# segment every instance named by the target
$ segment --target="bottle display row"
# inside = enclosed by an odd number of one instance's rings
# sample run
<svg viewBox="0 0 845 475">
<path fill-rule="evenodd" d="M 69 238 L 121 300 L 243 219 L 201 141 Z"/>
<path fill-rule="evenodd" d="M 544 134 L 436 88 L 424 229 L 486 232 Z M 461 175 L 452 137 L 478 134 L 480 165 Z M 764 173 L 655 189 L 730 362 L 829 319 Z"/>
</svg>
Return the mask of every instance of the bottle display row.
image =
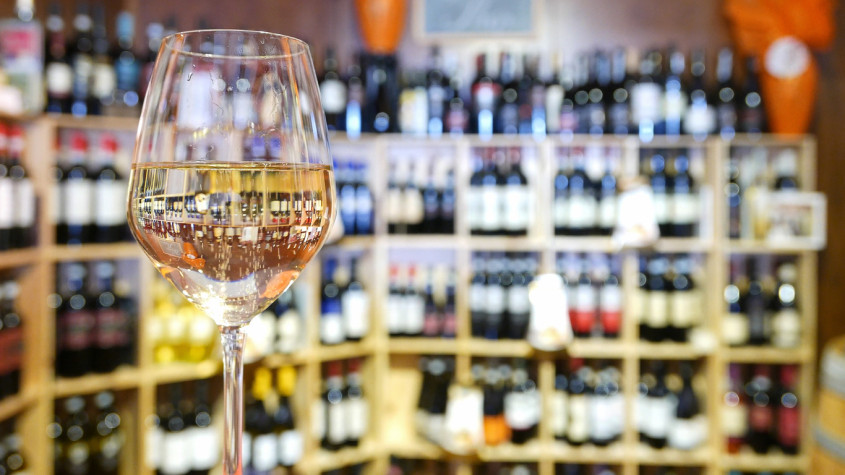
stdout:
<svg viewBox="0 0 845 475">
<path fill-rule="evenodd" d="M 722 412 L 722 423 L 727 453 L 735 454 L 749 449 L 755 453 L 766 454 L 778 451 L 785 454 L 797 454 L 801 448 L 802 420 L 801 400 L 797 390 L 798 386 L 799 370 L 796 365 L 749 365 L 731 364 L 728 369 Z"/>
<path fill-rule="evenodd" d="M 333 345 L 348 341 L 359 341 L 369 333 L 370 327 L 370 296 L 363 280 L 365 273 L 364 269 L 367 264 L 362 256 L 346 255 L 337 258 L 330 256 L 323 259 L 322 273 L 323 271 L 319 329 L 320 341 L 326 345 Z"/>
<path fill-rule="evenodd" d="M 638 386 L 638 395 L 635 408 L 635 421 L 641 441 L 654 448 L 661 449 L 665 447 L 683 450 L 694 450 L 706 442 L 708 435 L 708 424 L 703 403 L 702 389 L 694 384 L 695 368 L 691 362 L 681 362 L 671 368 L 667 368 L 667 363 L 662 361 L 651 361 L 642 363 L 641 377 Z"/>
<path fill-rule="evenodd" d="M 92 397 L 75 396 L 57 402 L 54 420 L 47 426 L 47 433 L 53 446 L 54 462 L 54 474 L 59 475 L 118 474 L 122 455 L 127 442 L 126 426 L 121 416 L 122 411 L 116 406 L 116 394 L 105 390 Z"/>
<path fill-rule="evenodd" d="M 130 273 L 135 263 L 116 261 L 93 261 L 89 262 L 65 262 L 56 266 L 56 291 L 49 296 L 48 306 L 55 311 L 56 333 L 56 375 L 64 377 L 78 377 L 92 372 L 101 373 L 109 372 L 122 365 L 134 365 L 135 360 L 138 308 L 137 297 L 131 293 L 132 285 Z"/>
<path fill-rule="evenodd" d="M 537 255 L 529 253 L 494 253 L 473 253 L 473 273 L 469 286 L 468 299 L 471 333 L 473 337 L 484 338 L 489 340 L 508 339 L 524 339 L 528 328 L 531 305 L 529 299 L 529 286 L 538 268 Z"/>
<path fill-rule="evenodd" d="M 561 253 L 557 257 L 556 270 L 562 277 L 566 287 L 569 318 L 574 336 L 578 338 L 598 337 L 617 338 L 621 330 L 624 304 L 621 278 L 621 264 L 618 255 Z"/>
<path fill-rule="evenodd" d="M 705 303 L 700 286 L 696 285 L 697 281 L 703 274 L 703 263 L 700 257 L 686 254 L 666 255 L 657 254 L 650 256 L 641 256 L 638 280 L 638 289 L 633 295 L 636 299 L 628 307 L 638 318 L 640 339 L 652 342 L 670 341 L 681 342 L 695 341 L 696 333 L 704 325 Z"/>
<path fill-rule="evenodd" d="M 475 163 L 473 173 L 470 178 L 466 199 L 466 212 L 470 233 L 476 235 L 496 235 L 523 236 L 527 234 L 532 225 L 537 206 L 527 178 L 523 171 L 523 154 L 533 150 L 516 147 L 498 148 L 474 148 L 473 159 Z"/>
<path fill-rule="evenodd" d="M 9 419 L 0 423 L 0 472 L 9 475 L 25 475 L 29 473 L 29 468 L 27 462 L 29 456 L 26 452 L 26 447 L 25 440 L 17 431 L 16 423 L 15 419 Z"/>
<path fill-rule="evenodd" d="M 344 361 L 332 361 L 323 365 L 323 392 L 321 398 L 313 403 L 311 412 L 312 422 L 311 432 L 313 437 L 319 441 L 322 449 L 333 452 L 348 447 L 357 447 L 369 433 L 370 425 L 371 409 L 367 395 L 364 391 L 362 373 L 364 368 L 362 359 L 357 358 Z"/>
<path fill-rule="evenodd" d="M 0 277 L 0 356 L 0 396 L 0 400 L 18 394 L 21 388 L 21 374 L 23 358 L 25 349 L 24 347 L 23 322 L 16 303 L 20 295 L 20 287 L 16 280 L 7 277 L 4 279 Z"/>
<path fill-rule="evenodd" d="M 304 449 L 304 441 L 301 431 L 296 425 L 293 398 L 297 380 L 296 370 L 291 366 L 281 367 L 276 373 L 274 386 L 272 372 L 266 368 L 260 367 L 256 369 L 246 404 L 243 448 L 245 472 L 252 475 L 271 473 L 279 467 L 290 468 L 301 460 Z"/>
<path fill-rule="evenodd" d="M 388 295 L 384 306 L 385 324 L 388 334 L 392 337 L 402 337 L 455 338 L 457 329 L 456 300 L 456 277 L 453 264 L 446 262 L 416 262 L 396 257 L 390 264 Z"/>
<path fill-rule="evenodd" d="M 25 145 L 23 131 L 19 125 L 0 122 L 0 251 L 29 247 L 36 245 L 36 221 L 37 211 L 35 190 L 26 166 L 22 160 Z"/>
<path fill-rule="evenodd" d="M 432 154 L 424 148 L 403 153 L 395 152 L 391 155 L 385 206 L 385 217 L 389 234 L 453 234 L 455 230 L 455 216 L 456 198 L 454 172 L 455 157 L 450 154 Z"/>
<path fill-rule="evenodd" d="M 208 380 L 198 380 L 190 384 L 191 392 L 187 391 L 188 383 L 174 383 L 159 391 L 164 397 L 160 398 L 157 413 L 146 422 L 146 452 L 144 456 L 146 465 L 160 474 L 173 475 L 207 475 L 219 462 L 222 444 L 220 428 L 215 425 L 218 421 L 212 410 Z"/>
</svg>

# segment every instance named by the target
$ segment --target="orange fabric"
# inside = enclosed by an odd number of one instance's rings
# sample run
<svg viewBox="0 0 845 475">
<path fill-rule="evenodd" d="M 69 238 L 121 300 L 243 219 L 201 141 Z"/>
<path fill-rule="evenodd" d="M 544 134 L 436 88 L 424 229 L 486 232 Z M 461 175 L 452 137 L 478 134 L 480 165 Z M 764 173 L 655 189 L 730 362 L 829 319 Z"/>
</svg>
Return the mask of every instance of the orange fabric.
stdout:
<svg viewBox="0 0 845 475">
<path fill-rule="evenodd" d="M 770 128 L 774 132 L 782 134 L 800 134 L 808 131 L 812 118 L 818 78 L 818 68 L 815 59 L 811 58 L 810 63 L 806 71 L 802 74 L 792 78 L 776 78 L 763 70 L 760 77 L 761 90 L 764 100 L 768 98 L 765 105 Z"/>
<path fill-rule="evenodd" d="M 498 415 L 496 416 L 484 416 L 483 423 L 485 440 L 485 444 L 489 446 L 495 446 L 509 441 L 511 437 L 511 431 L 503 415 Z"/>
<path fill-rule="evenodd" d="M 795 36 L 810 47 L 816 49 L 824 49 L 830 46 L 834 38 L 835 31 L 833 15 L 834 0 L 725 0 L 724 11 L 732 26 L 732 31 L 739 50 L 745 55 L 754 54 L 762 57 L 769 44 L 776 39 L 783 36 Z"/>
<path fill-rule="evenodd" d="M 356 10 L 365 46 L 369 52 L 379 54 L 390 54 L 396 51 L 402 36 L 406 19 L 407 0 L 356 0 Z"/>
</svg>

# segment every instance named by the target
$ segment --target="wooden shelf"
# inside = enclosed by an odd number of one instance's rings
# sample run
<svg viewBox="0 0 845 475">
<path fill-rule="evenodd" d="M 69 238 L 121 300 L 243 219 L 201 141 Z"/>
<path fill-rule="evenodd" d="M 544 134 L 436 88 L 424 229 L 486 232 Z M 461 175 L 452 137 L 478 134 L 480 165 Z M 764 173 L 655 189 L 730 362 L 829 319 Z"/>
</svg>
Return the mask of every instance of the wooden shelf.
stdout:
<svg viewBox="0 0 845 475">
<path fill-rule="evenodd" d="M 419 438 L 412 441 L 399 442 L 391 441 L 388 446 L 388 453 L 392 456 L 408 459 L 416 459 L 433 460 L 453 458 L 455 456 L 447 452 L 439 446 L 427 440 Z"/>
<path fill-rule="evenodd" d="M 705 466 L 712 458 L 711 451 L 705 446 L 689 451 L 668 448 L 660 449 L 655 449 L 643 444 L 639 444 L 636 449 L 636 457 L 639 463 L 645 465 L 668 466 Z"/>
<path fill-rule="evenodd" d="M 341 239 L 335 242 L 327 244 L 327 248 L 331 247 L 342 248 L 355 249 L 368 248 L 374 245 L 376 238 L 373 236 L 361 236 L 351 235 L 342 237 Z"/>
<path fill-rule="evenodd" d="M 371 460 L 379 455 L 379 451 L 375 444 L 366 442 L 359 447 L 345 448 L 335 452 L 331 452 L 319 449 L 311 461 L 305 461 L 304 465 L 313 465 L 313 469 L 320 473 L 340 468 L 363 463 Z"/>
<path fill-rule="evenodd" d="M 725 470 L 756 471 L 770 471 L 785 472 L 792 471 L 805 472 L 809 469 L 810 461 L 809 457 L 806 455 L 791 456 L 780 453 L 756 454 L 750 451 L 744 452 L 739 454 L 722 456 L 721 461 L 722 466 Z"/>
<path fill-rule="evenodd" d="M 468 245 L 471 250 L 476 251 L 511 252 L 520 252 L 541 251 L 547 247 L 546 241 L 538 237 L 533 236 L 525 237 L 489 236 L 472 236 L 468 238 Z"/>
<path fill-rule="evenodd" d="M 642 359 L 684 360 L 701 358 L 707 356 L 707 353 L 702 351 L 689 343 L 665 342 L 655 343 L 642 341 L 637 343 L 636 347 L 638 357 Z"/>
<path fill-rule="evenodd" d="M 557 252 L 594 252 L 611 253 L 618 250 L 610 237 L 596 236 L 579 237 L 567 236 L 555 236 L 553 239 L 553 249 Z"/>
<path fill-rule="evenodd" d="M 26 248 L 0 252 L 0 269 L 8 269 L 30 265 L 36 263 L 39 256 L 39 252 L 37 248 Z"/>
<path fill-rule="evenodd" d="M 801 146 L 807 140 L 814 140 L 812 135 L 798 134 L 789 135 L 783 134 L 737 134 L 729 143 L 730 146 Z"/>
<path fill-rule="evenodd" d="M 222 371 L 222 362 L 218 359 L 202 361 L 198 363 L 178 362 L 153 366 L 151 372 L 153 382 L 158 385 L 191 380 L 206 379 L 216 375 Z"/>
<path fill-rule="evenodd" d="M 141 371 L 135 367 L 122 367 L 112 372 L 103 374 L 92 374 L 75 378 L 57 378 L 54 383 L 53 397 L 57 398 L 61 398 L 73 395 L 84 394 L 90 394 L 105 390 L 121 390 L 130 389 L 138 387 L 141 381 L 142 377 Z"/>
<path fill-rule="evenodd" d="M 308 360 L 308 355 L 306 351 L 300 351 L 290 354 L 286 354 L 276 353 L 268 355 L 252 364 L 253 364 L 270 368 L 278 368 L 284 366 L 295 366 L 305 364 Z"/>
<path fill-rule="evenodd" d="M 436 234 L 414 235 L 409 235 L 389 234 L 384 238 L 388 246 L 392 248 L 412 248 L 435 249 L 439 248 L 448 249 L 457 247 L 463 243 L 465 238 L 456 235 Z"/>
<path fill-rule="evenodd" d="M 30 390 L 5 398 L 0 403 L 0 421 L 4 421 L 15 416 L 33 404 L 38 393 Z"/>
<path fill-rule="evenodd" d="M 812 352 L 807 348 L 780 348 L 759 346 L 761 347 L 739 347 L 723 349 L 724 354 L 727 361 L 741 363 L 763 363 L 774 364 L 805 363 L 809 361 L 813 358 Z"/>
<path fill-rule="evenodd" d="M 45 116 L 53 121 L 57 127 L 62 128 L 83 129 L 120 132 L 137 132 L 139 121 L 138 117 L 87 116 L 85 117 L 78 117 L 68 114 L 52 115 Z"/>
<path fill-rule="evenodd" d="M 366 339 L 359 342 L 348 342 L 336 345 L 319 345 L 311 351 L 314 359 L 322 362 L 362 357 L 371 355 L 373 351 L 373 347 Z"/>
<path fill-rule="evenodd" d="M 141 249 L 138 244 L 134 242 L 126 242 L 106 244 L 62 245 L 51 246 L 48 250 L 48 254 L 51 259 L 57 261 L 79 261 L 109 259 L 133 259 L 141 257 L 143 254 Z"/>
<path fill-rule="evenodd" d="M 630 354 L 632 348 L 630 344 L 624 342 L 620 339 L 590 338 L 576 338 L 566 347 L 566 353 L 572 357 L 581 358 L 623 358 Z"/>
<path fill-rule="evenodd" d="M 811 245 L 780 245 L 763 240 L 726 240 L 722 247 L 732 254 L 774 254 L 785 255 L 798 254 L 806 252 L 817 252 L 819 249 Z"/>
<path fill-rule="evenodd" d="M 617 442 L 606 447 L 599 447 L 591 444 L 587 444 L 580 446 L 572 446 L 568 444 L 560 442 L 553 442 L 544 448 L 544 453 L 556 462 L 569 462 L 585 464 L 603 463 L 615 464 L 622 463 L 630 458 L 627 450 L 622 442 Z"/>
<path fill-rule="evenodd" d="M 654 248 L 655 251 L 663 253 L 699 253 L 708 251 L 712 246 L 712 242 L 698 238 L 660 238 Z"/>
<path fill-rule="evenodd" d="M 423 355 L 427 354 L 446 355 L 455 354 L 459 352 L 459 345 L 455 339 L 435 338 L 427 338 L 423 337 L 417 338 L 395 338 L 391 337 L 388 341 L 388 348 L 390 353 L 397 354 L 418 354 Z"/>
<path fill-rule="evenodd" d="M 487 340 L 475 338 L 470 340 L 466 343 L 468 352 L 471 356 L 488 357 L 510 357 L 527 358 L 534 354 L 535 350 L 525 340 Z"/>
<path fill-rule="evenodd" d="M 485 462 L 509 462 L 530 461 L 537 460 L 544 457 L 547 452 L 544 444 L 537 440 L 533 440 L 523 445 L 519 445 L 508 443 L 495 446 L 487 446 L 478 450 L 478 458 Z"/>
</svg>

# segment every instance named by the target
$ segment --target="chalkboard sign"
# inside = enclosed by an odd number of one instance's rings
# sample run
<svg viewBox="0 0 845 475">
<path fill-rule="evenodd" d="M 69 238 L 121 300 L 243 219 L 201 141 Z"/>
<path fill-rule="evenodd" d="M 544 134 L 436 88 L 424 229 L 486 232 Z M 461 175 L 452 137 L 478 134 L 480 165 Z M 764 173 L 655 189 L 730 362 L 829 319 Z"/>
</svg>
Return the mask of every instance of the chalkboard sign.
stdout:
<svg viewBox="0 0 845 475">
<path fill-rule="evenodd" d="M 421 11 L 417 10 L 421 17 L 421 33 L 425 36 L 456 35 L 465 35 L 469 36 L 497 34 L 514 35 L 529 35 L 533 33 L 538 0 L 418 0 L 422 5 Z"/>
</svg>

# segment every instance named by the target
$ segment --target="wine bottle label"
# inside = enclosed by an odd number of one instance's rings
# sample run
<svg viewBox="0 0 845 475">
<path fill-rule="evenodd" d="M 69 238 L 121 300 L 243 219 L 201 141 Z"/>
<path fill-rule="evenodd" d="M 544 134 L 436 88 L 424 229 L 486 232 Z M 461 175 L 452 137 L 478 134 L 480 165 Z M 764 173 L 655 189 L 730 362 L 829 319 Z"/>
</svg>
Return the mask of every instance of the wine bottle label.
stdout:
<svg viewBox="0 0 845 475">
<path fill-rule="evenodd" d="M 289 467 L 294 465 L 301 460 L 304 452 L 304 440 L 301 433 L 296 430 L 287 430 L 279 434 L 278 446 L 279 464 Z"/>
<path fill-rule="evenodd" d="M 71 467 L 67 467 L 68 469 L 73 470 L 73 466 L 79 466 L 88 463 L 90 451 L 86 440 L 77 442 L 71 443 L 65 448 L 67 459 Z"/>
<path fill-rule="evenodd" d="M 611 418 L 616 417 L 613 398 L 606 396 L 595 395 L 587 398 L 588 404 L 588 422 L 590 438 L 594 440 L 605 441 L 612 439 L 615 436 L 616 426 Z"/>
<path fill-rule="evenodd" d="M 485 288 L 485 309 L 488 314 L 499 315 L 505 311 L 505 299 L 506 297 L 504 288 L 499 285 L 487 285 Z"/>
<path fill-rule="evenodd" d="M 530 311 L 530 304 L 528 287 L 524 285 L 513 285 L 508 288 L 507 299 L 507 310 L 512 315 L 527 315 Z"/>
<path fill-rule="evenodd" d="M 783 446 L 798 446 L 801 436 L 800 409 L 797 407 L 781 407 L 778 412 L 777 434 L 778 442 Z"/>
<path fill-rule="evenodd" d="M 63 192 L 63 187 L 58 183 L 54 183 L 50 190 L 50 196 L 51 202 L 49 214 L 50 223 L 54 225 L 61 223 L 65 223 L 62 200 Z"/>
<path fill-rule="evenodd" d="M 86 225 L 92 223 L 92 188 L 90 180 L 76 179 L 68 180 L 64 185 L 61 206 L 63 206 L 63 210 L 62 214 L 66 223 L 73 226 Z"/>
<path fill-rule="evenodd" d="M 145 436 L 145 446 L 146 448 L 144 458 L 147 468 L 154 470 L 160 467 L 163 448 L 162 446 L 164 433 L 160 426 L 154 426 L 147 429 Z"/>
<path fill-rule="evenodd" d="M 321 399 L 313 401 L 311 411 L 311 432 L 315 440 L 322 440 L 326 434 L 326 424 L 327 402 Z"/>
<path fill-rule="evenodd" d="M 113 93 L 116 87 L 117 81 L 114 69 L 110 64 L 103 62 L 98 62 L 93 64 L 92 68 L 91 87 L 91 96 L 101 99 L 109 98 Z"/>
<path fill-rule="evenodd" d="M 668 312 L 669 310 L 668 293 L 664 291 L 652 291 L 648 293 L 648 309 L 645 320 L 648 325 L 654 328 L 665 328 L 669 323 Z"/>
<path fill-rule="evenodd" d="M 216 466 L 220 457 L 220 452 L 219 437 L 217 431 L 212 427 L 194 427 L 185 431 L 189 434 L 191 449 L 190 451 L 192 459 L 191 464 L 193 470 L 210 470 Z"/>
<path fill-rule="evenodd" d="M 568 218 L 569 214 L 569 202 L 566 196 L 556 196 L 553 205 L 553 223 L 556 228 L 564 228 L 568 226 L 569 222 Z"/>
<path fill-rule="evenodd" d="M 299 343 L 301 339 L 301 321 L 299 315 L 294 311 L 289 310 L 278 318 L 277 329 L 278 338 L 277 347 L 277 351 L 283 354 L 289 354 L 295 352 L 299 347 Z"/>
<path fill-rule="evenodd" d="M 707 423 L 706 418 L 698 416 L 688 419 L 675 419 L 670 428 L 667 440 L 670 447 L 682 450 L 692 450 L 700 446 L 705 441 L 707 432 Z"/>
<path fill-rule="evenodd" d="M 568 212 L 569 226 L 575 229 L 582 229 L 591 227 L 596 223 L 597 211 L 597 203 L 594 197 L 581 194 L 572 194 L 569 198 L 569 210 Z"/>
<path fill-rule="evenodd" d="M 476 186 L 471 186 L 466 190 L 467 210 L 466 218 L 468 225 L 471 230 L 476 230 L 481 229 L 484 218 L 485 208 L 484 195 L 482 187 Z"/>
<path fill-rule="evenodd" d="M 404 297 L 404 327 L 407 334 L 415 335 L 421 333 L 423 329 L 425 320 L 425 302 L 423 296 L 416 294 L 412 294 Z"/>
<path fill-rule="evenodd" d="M 531 223 L 531 189 L 527 186 L 517 186 L 511 185 L 505 187 L 503 203 L 504 213 L 504 228 L 510 231 L 520 231 L 527 230 Z"/>
<path fill-rule="evenodd" d="M 346 423 L 347 439 L 352 440 L 357 440 L 366 435 L 369 424 L 369 407 L 366 398 L 345 399 Z"/>
<path fill-rule="evenodd" d="M 405 308 L 404 297 L 400 295 L 390 295 L 387 300 L 386 316 L 387 322 L 386 322 L 389 333 L 393 334 L 397 334 L 404 331 Z"/>
<path fill-rule="evenodd" d="M 351 290 L 344 293 L 341 299 L 344 330 L 347 338 L 362 338 L 367 334 L 369 326 L 369 296 L 365 291 L 359 290 Z"/>
<path fill-rule="evenodd" d="M 669 202 L 670 200 L 668 195 L 664 193 L 655 193 L 653 195 L 654 213 L 655 219 L 657 223 L 670 223 L 670 209 Z"/>
<path fill-rule="evenodd" d="M 687 98 L 685 94 L 679 90 L 674 90 L 670 91 L 666 91 L 663 98 L 664 114 L 667 120 L 675 120 L 679 121 L 684 117 L 687 107 Z"/>
<path fill-rule="evenodd" d="M 549 396 L 548 406 L 549 422 L 551 431 L 554 436 L 560 438 L 565 437 L 567 429 L 569 415 L 568 394 L 564 391 L 556 390 Z"/>
<path fill-rule="evenodd" d="M 325 313 L 321 315 L 320 322 L 320 333 L 321 341 L 325 344 L 335 344 L 343 342 L 345 338 L 344 332 L 342 315 L 339 313 Z"/>
<path fill-rule="evenodd" d="M 645 427 L 648 410 L 649 399 L 641 393 L 638 394 L 634 402 L 634 425 L 638 433 L 645 434 Z"/>
<path fill-rule="evenodd" d="M 14 223 L 14 219 L 15 207 L 17 203 L 14 193 L 14 188 L 12 180 L 8 178 L 0 178 L 0 229 L 7 229 L 12 227 Z"/>
<path fill-rule="evenodd" d="M 242 130 L 246 128 L 249 124 L 249 123 L 254 121 L 255 113 L 253 107 L 253 100 L 251 94 L 247 92 L 237 92 L 233 95 L 232 102 L 233 123 L 237 129 Z M 242 78 L 237 81 L 244 80 Z"/>
<path fill-rule="evenodd" d="M 686 114 L 684 124 L 684 129 L 686 133 L 694 135 L 707 134 L 715 130 L 717 118 L 715 109 L 707 104 L 696 104 L 691 105 Z"/>
<path fill-rule="evenodd" d="M 346 87 L 341 80 L 333 79 L 329 79 L 323 81 L 320 85 L 320 95 L 323 108 L 326 113 L 333 114 L 341 113 L 345 110 L 347 102 L 347 92 Z"/>
<path fill-rule="evenodd" d="M 783 348 L 792 348 L 796 347 L 800 344 L 801 328 L 801 318 L 799 312 L 793 308 L 785 308 L 777 312 L 772 319 L 772 342 L 775 346 Z"/>
<path fill-rule="evenodd" d="M 470 284 L 469 293 L 469 307 L 472 312 L 482 312 L 486 310 L 487 302 L 487 291 L 486 285 L 478 283 Z"/>
<path fill-rule="evenodd" d="M 327 414 L 326 419 L 327 423 L 326 434 L 326 438 L 330 444 L 341 444 L 345 442 L 347 438 L 347 421 L 345 408 L 344 404 L 338 403 L 329 403 L 327 406 Z"/>
<path fill-rule="evenodd" d="M 577 289 L 574 297 L 573 308 L 579 311 L 588 312 L 595 312 L 597 301 L 596 289 L 591 284 L 579 284 L 576 289 Z"/>
<path fill-rule="evenodd" d="M 564 91 L 563 87 L 557 84 L 553 84 L 546 87 L 545 98 L 546 124 L 547 133 L 557 133 L 560 129 L 560 111 L 562 102 L 564 95 Z"/>
<path fill-rule="evenodd" d="M 104 349 L 120 347 L 128 344 L 132 340 L 130 321 L 129 315 L 117 308 L 103 308 L 96 311 L 95 342 L 97 347 Z"/>
<path fill-rule="evenodd" d="M 251 465 L 252 457 L 252 438 L 251 434 L 247 432 L 243 432 L 242 445 L 242 463 L 245 468 Z"/>
<path fill-rule="evenodd" d="M 674 416 L 676 409 L 676 399 L 668 397 L 657 398 L 647 397 L 648 401 L 647 408 L 646 417 L 644 421 L 644 432 L 650 437 L 658 439 L 665 438 L 668 436 L 669 429 L 675 418 Z"/>
<path fill-rule="evenodd" d="M 626 400 L 624 395 L 620 393 L 618 393 L 607 396 L 605 405 L 607 413 L 606 422 L 611 429 L 610 431 L 613 437 L 621 436 L 624 430 L 626 421 Z"/>
<path fill-rule="evenodd" d="M 165 475 L 176 475 L 183 474 L 191 469 L 191 449 L 190 440 L 185 431 L 178 432 L 165 432 L 161 446 L 162 447 L 161 466 L 161 472 Z"/>
<path fill-rule="evenodd" d="M 26 178 L 16 182 L 14 189 L 15 202 L 14 219 L 15 225 L 24 228 L 29 228 L 33 226 L 35 222 L 36 212 L 36 199 L 33 185 L 30 179 Z M 125 206 L 122 208 L 125 214 Z"/>
<path fill-rule="evenodd" d="M 672 200 L 672 217 L 671 221 L 675 224 L 694 224 L 699 221 L 700 209 L 699 195 L 694 193 L 685 193 L 683 194 L 674 194 Z"/>
<path fill-rule="evenodd" d="M 403 197 L 403 213 L 405 218 L 405 222 L 409 224 L 420 224 L 423 222 L 425 214 L 423 198 L 421 193 L 416 188 L 410 188 L 405 190 Z"/>
<path fill-rule="evenodd" d="M 599 204 L 598 223 L 601 228 L 608 229 L 612 229 L 616 223 L 617 197 L 614 195 L 604 197 L 601 199 Z"/>
<path fill-rule="evenodd" d="M 740 404 L 734 405 L 723 405 L 721 412 L 721 424 L 723 433 L 726 437 L 739 438 L 744 437 L 748 430 L 748 425 L 749 415 L 747 406 Z"/>
<path fill-rule="evenodd" d="M 774 420 L 774 412 L 771 403 L 765 406 L 759 406 L 755 404 L 751 404 L 749 408 L 748 420 L 749 428 L 754 431 L 761 432 L 766 432 L 772 429 Z"/>
<path fill-rule="evenodd" d="M 502 226 L 501 198 L 503 194 L 500 191 L 498 186 L 482 186 L 480 191 L 482 202 L 482 212 L 480 222 L 480 229 L 489 232 L 498 231 Z"/>
<path fill-rule="evenodd" d="M 61 337 L 60 341 L 62 349 L 71 350 L 82 350 L 88 348 L 92 340 L 95 326 L 95 315 L 90 311 L 84 310 L 66 312 L 60 316 L 59 328 Z"/>
<path fill-rule="evenodd" d="M 699 324 L 701 320 L 702 304 L 701 293 L 696 289 L 682 291 L 675 291 L 670 294 L 670 314 L 671 322 L 675 327 L 682 328 L 690 328 Z"/>
<path fill-rule="evenodd" d="M 278 462 L 278 456 L 277 449 L 278 443 L 276 435 L 273 433 L 257 435 L 253 438 L 252 458 L 252 468 L 258 471 L 269 471 L 275 468 Z"/>
<path fill-rule="evenodd" d="M 179 341 L 186 337 L 190 343 L 196 345 L 205 345 L 212 346 L 218 331 L 217 327 L 213 320 L 200 315 L 190 319 L 187 330 L 187 334 L 184 333 L 185 329 L 184 325 L 179 327 L 178 334 Z"/>
<path fill-rule="evenodd" d="M 636 323 L 644 323 L 646 320 L 648 302 L 649 302 L 649 292 L 641 288 L 638 288 L 630 294 L 630 299 L 626 307 L 627 313 L 628 311 Z"/>
<path fill-rule="evenodd" d="M 631 111 L 633 122 L 639 124 L 645 121 L 649 121 L 653 124 L 660 120 L 663 109 L 663 92 L 661 87 L 655 83 L 646 83 L 642 82 L 637 84 L 632 88 L 631 95 Z"/>
<path fill-rule="evenodd" d="M 725 342 L 731 346 L 739 346 L 748 343 L 750 335 L 748 319 L 745 314 L 739 313 L 726 313 L 722 319 L 722 335 Z"/>
<path fill-rule="evenodd" d="M 67 63 L 59 62 L 52 62 L 47 65 L 45 73 L 46 77 L 46 88 L 49 96 L 60 98 L 65 98 L 71 94 L 73 85 L 73 70 Z"/>
<path fill-rule="evenodd" d="M 582 395 L 570 396 L 569 403 L 570 414 L 569 424 L 567 430 L 567 439 L 572 442 L 586 442 L 589 436 L 589 416 L 588 412 L 589 410 L 587 398 Z"/>
<path fill-rule="evenodd" d="M 522 430 L 529 429 L 539 422 L 540 414 L 540 396 L 538 392 L 534 391 L 528 392 L 510 392 L 505 395 L 504 404 L 505 418 L 509 427 L 515 430 Z"/>
</svg>

